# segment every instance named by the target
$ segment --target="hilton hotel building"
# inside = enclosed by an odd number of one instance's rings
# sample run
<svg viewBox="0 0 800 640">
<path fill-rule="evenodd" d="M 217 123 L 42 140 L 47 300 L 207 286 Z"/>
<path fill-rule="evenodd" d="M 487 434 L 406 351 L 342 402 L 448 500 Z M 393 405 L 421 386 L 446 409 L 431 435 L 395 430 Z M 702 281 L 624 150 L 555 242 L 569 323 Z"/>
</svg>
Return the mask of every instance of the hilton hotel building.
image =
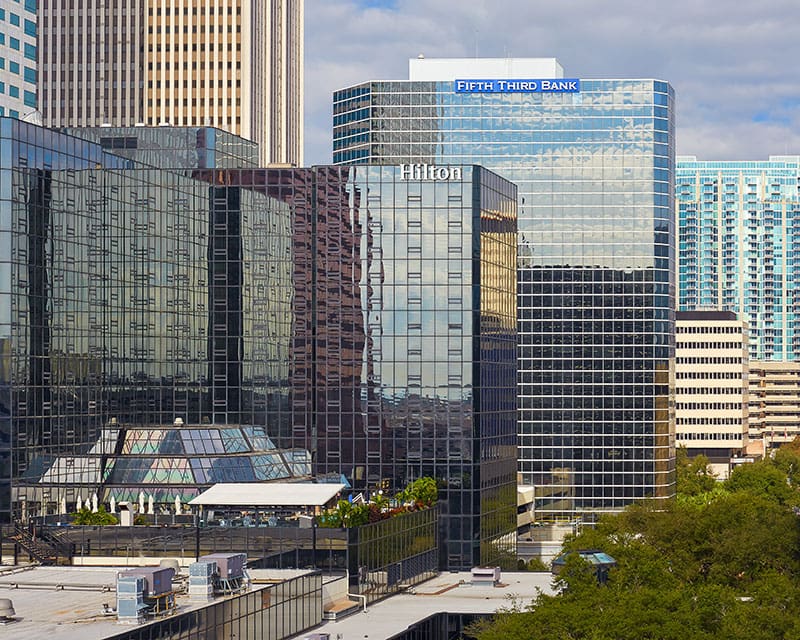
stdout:
<svg viewBox="0 0 800 640">
<path fill-rule="evenodd" d="M 556 59 L 411 59 L 408 80 L 368 81 L 336 91 L 333 98 L 335 164 L 481 164 L 518 184 L 518 463 L 523 483 L 537 486 L 536 511 L 540 520 L 581 517 L 590 520 L 640 499 L 666 500 L 674 494 L 674 338 L 675 332 L 674 91 L 667 82 L 654 79 L 581 79 L 566 76 Z"/>
<path fill-rule="evenodd" d="M 40 0 L 40 105 L 46 127 L 132 126 L 136 125 L 215 126 L 259 143 L 262 164 L 275 163 L 302 164 L 303 80 L 303 0 L 177 0 L 169 3 L 156 0 Z"/>
</svg>

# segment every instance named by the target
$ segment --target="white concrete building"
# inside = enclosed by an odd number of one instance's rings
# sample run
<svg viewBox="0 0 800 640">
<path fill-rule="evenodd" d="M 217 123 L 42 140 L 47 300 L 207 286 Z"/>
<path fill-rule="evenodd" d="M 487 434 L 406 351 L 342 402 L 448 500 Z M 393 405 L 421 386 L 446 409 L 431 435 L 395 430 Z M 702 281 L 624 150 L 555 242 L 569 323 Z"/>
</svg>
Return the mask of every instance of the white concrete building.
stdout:
<svg viewBox="0 0 800 640">
<path fill-rule="evenodd" d="M 690 455 L 703 454 L 710 459 L 712 469 L 721 478 L 726 478 L 730 470 L 731 458 L 740 455 L 747 445 L 748 433 L 748 378 L 749 370 L 748 347 L 748 325 L 731 312 L 711 311 L 677 312 L 676 327 L 676 411 L 676 444 L 688 448 Z"/>
<path fill-rule="evenodd" d="M 0 0 L 0 116 L 9 116 L 37 121 L 35 114 L 37 106 L 36 86 L 37 82 L 37 0 Z"/>
<path fill-rule="evenodd" d="M 760 361 L 751 363 L 749 391 L 750 413 L 749 436 L 752 441 L 762 443 L 761 449 L 765 454 L 770 450 L 795 439 L 800 433 L 800 362 L 764 362 Z"/>
</svg>

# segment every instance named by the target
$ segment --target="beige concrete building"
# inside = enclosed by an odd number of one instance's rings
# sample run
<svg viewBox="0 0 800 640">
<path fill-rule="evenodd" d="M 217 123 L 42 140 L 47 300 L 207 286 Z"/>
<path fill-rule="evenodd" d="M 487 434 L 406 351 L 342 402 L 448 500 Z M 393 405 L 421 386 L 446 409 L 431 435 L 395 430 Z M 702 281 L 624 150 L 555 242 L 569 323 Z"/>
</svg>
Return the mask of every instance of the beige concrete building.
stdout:
<svg viewBox="0 0 800 640">
<path fill-rule="evenodd" d="M 261 149 L 261 162 L 302 165 L 303 131 L 303 0 L 108 0 L 42 0 L 40 7 L 40 85 L 41 107 L 45 126 L 133 126 L 137 124 L 217 127 L 257 142 Z"/>
<path fill-rule="evenodd" d="M 748 354 L 748 324 L 738 319 L 735 313 L 716 311 L 697 311 L 693 312 L 678 312 L 676 322 L 676 381 L 676 444 L 687 448 L 691 455 L 702 454 L 710 458 L 712 470 L 722 479 L 728 476 L 732 458 L 738 457 L 747 446 L 749 417 L 748 388 L 749 363 Z"/>
<path fill-rule="evenodd" d="M 800 434 L 800 362 L 755 362 L 751 363 L 749 396 L 750 404 L 750 419 L 749 428 L 751 440 L 762 442 L 761 449 L 765 454 L 784 443 L 791 441 Z"/>
</svg>

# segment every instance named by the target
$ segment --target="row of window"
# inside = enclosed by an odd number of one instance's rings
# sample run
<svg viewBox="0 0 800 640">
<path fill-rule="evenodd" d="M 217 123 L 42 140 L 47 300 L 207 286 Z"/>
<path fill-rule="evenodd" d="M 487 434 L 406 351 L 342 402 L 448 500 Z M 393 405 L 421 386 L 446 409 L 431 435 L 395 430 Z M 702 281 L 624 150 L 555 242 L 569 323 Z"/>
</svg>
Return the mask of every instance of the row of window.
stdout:
<svg viewBox="0 0 800 640">
<path fill-rule="evenodd" d="M 224 32 L 227 26 L 227 33 L 232 33 L 234 25 L 230 24 L 225 25 L 221 24 L 211 25 L 197 25 L 192 25 L 191 33 L 205 33 Z M 162 34 L 162 27 L 160 25 L 155 27 L 152 26 L 148 27 L 148 34 Z M 163 33 L 173 35 L 181 32 L 181 30 L 174 28 L 164 27 Z M 189 34 L 189 25 L 183 24 L 182 33 Z M 241 32 L 241 25 L 237 22 L 235 30 L 237 33 Z"/>
<path fill-rule="evenodd" d="M 691 349 L 726 349 L 730 350 L 735 349 L 743 349 L 744 345 L 740 342 L 731 341 L 727 342 L 706 341 L 688 342 L 684 342 L 678 341 L 676 348 L 688 350 Z"/>
<path fill-rule="evenodd" d="M 741 403 L 706 402 L 690 402 L 682 403 L 678 402 L 675 407 L 676 411 L 691 410 L 733 410 L 742 411 L 743 407 Z"/>
<path fill-rule="evenodd" d="M 171 100 L 167 99 L 163 101 L 160 98 L 155 100 L 148 100 L 148 107 L 164 107 L 168 108 L 173 107 L 188 107 L 190 106 L 195 107 L 199 104 L 206 107 L 215 105 L 221 107 L 225 106 L 230 107 L 241 107 L 241 99 L 237 97 L 234 101 L 232 98 L 224 99 L 198 100 L 194 97 L 189 105 L 189 99 L 177 100 Z"/>
<path fill-rule="evenodd" d="M 220 60 L 215 66 L 213 61 L 199 61 L 193 60 L 191 63 L 191 70 L 204 69 L 212 70 L 216 67 L 220 69 L 226 68 L 230 70 L 234 68 L 233 61 L 224 62 Z M 180 70 L 181 68 L 185 71 L 189 69 L 189 62 L 185 60 L 182 64 L 178 63 L 170 65 L 168 62 L 164 62 L 163 68 L 165 71 L 176 70 Z M 150 62 L 148 65 L 148 71 L 159 70 L 163 69 L 160 62 L 154 63 Z M 241 70 L 241 61 L 235 61 L 235 69 Z"/>
<path fill-rule="evenodd" d="M 676 436 L 679 441 L 704 440 L 717 440 L 738 441 L 742 440 L 742 434 L 738 433 L 677 433 Z"/>
<path fill-rule="evenodd" d="M 20 98 L 20 88 L 14 85 L 7 85 L 3 82 L 0 82 L 0 94 L 4 95 L 6 94 L 13 98 Z M 34 92 L 25 90 L 23 93 L 23 98 L 25 106 L 36 107 L 36 96 Z"/>
<path fill-rule="evenodd" d="M 16 75 L 20 75 L 21 68 L 19 63 L 12 60 L 8 60 L 8 64 L 6 66 L 6 60 L 4 57 L 0 57 L 0 70 L 5 70 L 7 66 L 9 72 Z M 24 66 L 26 67 L 22 67 L 22 74 L 25 81 L 34 84 L 37 82 L 37 73 L 35 69 L 30 67 Z M 3 44 L 3 34 L 0 34 L 0 44 Z"/>
<path fill-rule="evenodd" d="M 676 357 L 676 364 L 742 364 L 743 359 L 739 357 Z"/>
<path fill-rule="evenodd" d="M 149 46 L 148 51 L 151 53 L 155 52 L 160 53 L 174 54 L 181 51 L 186 52 L 191 51 L 195 52 L 199 51 L 204 52 L 208 50 L 209 52 L 234 51 L 234 43 L 229 41 L 226 45 L 209 43 L 207 47 L 205 42 L 193 42 L 190 49 L 188 43 L 184 43 L 182 47 L 178 46 L 166 46 L 162 47 L 159 45 L 153 46 Z M 235 49 L 237 52 L 241 51 L 241 43 L 236 42 Z"/>
<path fill-rule="evenodd" d="M 36 22 L 24 18 L 24 23 L 19 14 L 10 11 L 6 12 L 5 8 L 0 8 L 0 20 L 7 20 L 12 26 L 23 27 L 26 34 L 35 37 L 36 35 Z M 26 1 L 26 9 L 28 4 Z"/>
<path fill-rule="evenodd" d="M 210 15 L 223 15 L 227 13 L 227 15 L 233 15 L 235 9 L 235 15 L 241 15 L 241 6 L 231 7 L 220 7 L 218 12 L 215 7 L 212 5 L 207 7 L 207 12 L 197 6 L 191 7 L 191 15 L 195 15 L 208 13 Z M 173 11 L 170 6 L 154 8 L 151 6 L 148 10 L 149 17 L 154 15 L 159 16 L 163 15 L 167 16 L 172 15 L 189 15 L 189 7 L 177 8 Z"/>
<path fill-rule="evenodd" d="M 192 80 L 191 87 L 193 89 L 201 88 L 202 89 L 207 87 L 211 89 L 227 87 L 232 88 L 241 88 L 241 80 L 235 80 L 229 79 L 226 81 L 219 79 L 216 81 L 212 79 L 206 84 L 204 77 L 199 80 Z M 162 88 L 162 81 L 148 81 L 148 88 L 152 89 L 154 87 L 158 89 Z M 180 88 L 180 83 L 163 83 L 164 88 L 173 89 Z M 189 89 L 189 83 L 187 79 L 183 79 L 182 85 L 184 89 Z"/>
<path fill-rule="evenodd" d="M 686 417 L 688 418 L 676 418 L 676 426 L 703 425 L 726 426 L 724 425 L 743 426 L 743 419 L 738 417 L 734 418 L 704 417 L 702 418 Z"/>
<path fill-rule="evenodd" d="M 8 46 L 13 50 L 18 51 L 22 50 L 25 58 L 36 62 L 36 46 L 32 44 L 26 43 L 22 44 L 18 38 L 9 36 L 8 39 Z M 6 45 L 6 35 L 0 32 L 0 45 Z"/>
<path fill-rule="evenodd" d="M 681 394 L 724 395 L 741 395 L 746 392 L 747 388 L 725 387 L 676 387 L 676 393 Z"/>
<path fill-rule="evenodd" d="M 682 326 L 678 325 L 676 328 L 676 333 L 681 334 L 742 334 L 742 327 L 714 326 Z"/>
<path fill-rule="evenodd" d="M 701 371 L 680 372 L 676 372 L 676 379 L 696 379 L 701 380 L 724 379 L 747 380 L 748 376 L 746 373 L 738 371 L 732 372 L 713 372 L 699 370 Z"/>
</svg>

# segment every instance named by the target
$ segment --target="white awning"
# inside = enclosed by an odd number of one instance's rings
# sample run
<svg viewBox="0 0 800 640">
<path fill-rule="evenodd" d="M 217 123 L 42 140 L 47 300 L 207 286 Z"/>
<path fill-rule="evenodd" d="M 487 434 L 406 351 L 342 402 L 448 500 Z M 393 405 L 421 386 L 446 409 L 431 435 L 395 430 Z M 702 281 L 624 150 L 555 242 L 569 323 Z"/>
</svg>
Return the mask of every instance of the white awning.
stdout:
<svg viewBox="0 0 800 640">
<path fill-rule="evenodd" d="M 324 506 L 346 488 L 341 484 L 279 483 L 221 483 L 213 486 L 190 501 L 189 505 L 252 507 L 279 507 Z"/>
</svg>

